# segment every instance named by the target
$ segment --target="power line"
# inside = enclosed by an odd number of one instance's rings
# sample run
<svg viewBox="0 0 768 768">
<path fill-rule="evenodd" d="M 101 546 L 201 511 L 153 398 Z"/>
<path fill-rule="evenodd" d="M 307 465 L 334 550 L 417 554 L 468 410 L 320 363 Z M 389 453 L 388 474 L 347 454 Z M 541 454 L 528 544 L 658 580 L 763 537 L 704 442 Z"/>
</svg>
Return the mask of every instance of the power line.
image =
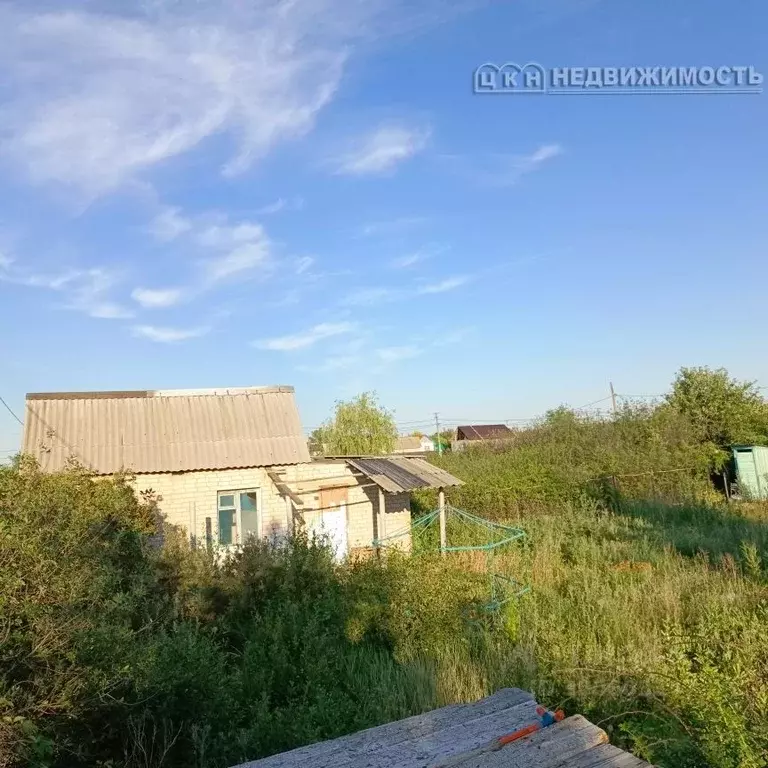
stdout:
<svg viewBox="0 0 768 768">
<path fill-rule="evenodd" d="M 0 402 L 13 417 L 17 422 L 23 426 L 23 422 L 10 407 L 0 395 Z"/>
</svg>

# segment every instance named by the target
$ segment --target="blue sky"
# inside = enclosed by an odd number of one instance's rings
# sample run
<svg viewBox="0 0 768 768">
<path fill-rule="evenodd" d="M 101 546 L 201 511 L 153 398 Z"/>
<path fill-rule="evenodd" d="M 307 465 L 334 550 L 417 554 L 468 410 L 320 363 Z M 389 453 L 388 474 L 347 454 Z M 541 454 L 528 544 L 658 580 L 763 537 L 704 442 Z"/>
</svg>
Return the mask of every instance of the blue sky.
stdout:
<svg viewBox="0 0 768 768">
<path fill-rule="evenodd" d="M 486 97 L 472 93 L 472 70 L 485 61 L 536 61 L 545 66 L 751 65 L 768 72 L 768 6 L 756 0 L 730 5 L 721 2 L 557 0 L 506 2 L 367 0 L 72 2 L 25 2 L 0 4 L 0 394 L 20 416 L 26 391 L 181 388 L 293 383 L 308 430 L 328 416 L 335 400 L 373 388 L 407 431 L 439 412 L 445 422 L 523 419 L 564 401 L 576 407 L 606 396 L 611 379 L 624 395 L 663 393 L 680 365 L 725 365 L 736 375 L 768 385 L 765 327 L 768 282 L 766 170 L 767 95 Z M 0 410 L 0 452 L 18 447 L 21 426 Z"/>
</svg>

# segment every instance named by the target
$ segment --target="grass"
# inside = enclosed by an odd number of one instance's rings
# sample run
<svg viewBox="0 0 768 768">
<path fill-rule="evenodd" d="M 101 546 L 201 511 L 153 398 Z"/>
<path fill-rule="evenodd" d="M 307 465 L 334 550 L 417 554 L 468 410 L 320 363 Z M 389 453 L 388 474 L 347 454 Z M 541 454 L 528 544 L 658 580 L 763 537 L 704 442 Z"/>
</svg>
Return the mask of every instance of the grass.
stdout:
<svg viewBox="0 0 768 768">
<path fill-rule="evenodd" d="M 464 654 L 460 670 L 455 657 L 444 662 L 441 704 L 511 685 L 529 689 L 550 706 L 584 714 L 607 729 L 614 742 L 661 766 L 762 766 L 768 759 L 768 652 L 764 638 L 768 635 L 768 581 L 764 565 L 768 556 L 768 529 L 764 508 L 757 505 L 724 507 L 627 502 L 614 512 L 602 511 L 596 504 L 586 501 L 551 508 L 513 523 L 525 525 L 529 538 L 496 560 L 495 567 L 531 585 L 532 592 L 510 608 L 502 635 L 495 635 L 476 656 Z M 463 568 L 482 569 L 482 559 L 473 554 L 455 557 Z"/>
<path fill-rule="evenodd" d="M 528 535 L 495 556 L 492 568 L 531 586 L 530 593 L 479 622 L 474 608 L 488 600 L 487 556 L 479 551 L 412 557 L 395 554 L 379 561 L 334 565 L 329 548 L 300 539 L 278 544 L 251 541 L 229 561 L 190 549 L 183 536 L 170 532 L 162 552 L 145 545 L 152 517 L 120 480 L 94 483 L 81 472 L 47 475 L 26 467 L 0 470 L 0 744 L 0 766 L 148 768 L 222 768 L 455 702 L 472 701 L 508 685 L 532 691 L 541 703 L 585 715 L 608 731 L 613 742 L 662 767 L 759 768 L 768 764 L 768 505 L 719 503 L 697 474 L 689 476 L 699 501 L 683 501 L 690 489 L 685 483 L 664 488 L 665 501 L 644 501 L 641 486 L 631 495 L 576 485 L 561 464 L 564 453 L 579 453 L 559 443 L 556 451 L 535 443 L 509 452 L 447 457 L 453 472 L 469 481 L 448 499 L 473 513 L 522 527 Z M 602 470 L 588 449 L 582 452 L 586 462 L 572 473 L 587 479 Z M 538 497 L 519 490 L 533 465 L 541 482 Z M 621 469 L 642 467 L 641 456 L 626 455 Z M 422 495 L 415 506 L 429 507 L 435 500 Z"/>
</svg>

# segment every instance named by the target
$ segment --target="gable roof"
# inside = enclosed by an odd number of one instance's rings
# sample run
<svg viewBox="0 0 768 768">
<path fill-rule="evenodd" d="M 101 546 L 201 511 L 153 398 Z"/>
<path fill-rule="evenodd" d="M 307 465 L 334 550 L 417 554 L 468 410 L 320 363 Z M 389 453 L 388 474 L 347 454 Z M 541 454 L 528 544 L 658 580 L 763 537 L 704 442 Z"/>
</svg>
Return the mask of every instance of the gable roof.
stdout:
<svg viewBox="0 0 768 768">
<path fill-rule="evenodd" d="M 504 424 L 486 425 L 471 425 L 459 426 L 457 429 L 457 440 L 470 440 L 468 441 L 502 439 L 511 437 L 514 433 Z"/>
<path fill-rule="evenodd" d="M 50 393 L 27 394 L 22 452 L 35 456 L 43 470 L 55 471 L 63 468 L 72 456 L 96 474 L 109 475 L 124 469 L 136 473 L 152 473 L 284 465 L 308 462 L 309 456 L 294 397 L 294 387 L 279 386 L 229 389 Z"/>
</svg>

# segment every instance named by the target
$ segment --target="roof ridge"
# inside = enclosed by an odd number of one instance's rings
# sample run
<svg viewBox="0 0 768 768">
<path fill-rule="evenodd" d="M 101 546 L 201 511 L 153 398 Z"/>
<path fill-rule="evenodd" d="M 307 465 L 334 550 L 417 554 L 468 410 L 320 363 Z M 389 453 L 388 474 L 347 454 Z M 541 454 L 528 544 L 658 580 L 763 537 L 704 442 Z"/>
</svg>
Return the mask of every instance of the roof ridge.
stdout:
<svg viewBox="0 0 768 768">
<path fill-rule="evenodd" d="M 231 387 L 188 389 L 145 390 L 101 391 L 45 392 L 26 393 L 26 400 L 83 399 L 113 399 L 136 398 L 171 397 L 182 396 L 186 397 L 209 396 L 233 396 L 253 394 L 288 393 L 295 393 L 295 387 L 287 385 L 275 385 L 271 386 Z"/>
</svg>

